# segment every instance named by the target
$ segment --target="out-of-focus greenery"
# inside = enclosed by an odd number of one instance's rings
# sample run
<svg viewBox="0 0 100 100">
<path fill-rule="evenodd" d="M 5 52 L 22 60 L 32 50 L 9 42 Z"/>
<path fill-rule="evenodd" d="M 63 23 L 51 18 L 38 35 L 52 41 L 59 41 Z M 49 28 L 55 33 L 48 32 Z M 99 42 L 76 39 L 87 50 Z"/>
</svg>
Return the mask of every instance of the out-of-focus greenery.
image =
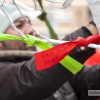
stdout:
<svg viewBox="0 0 100 100">
<path fill-rule="evenodd" d="M 41 8 L 42 12 L 38 17 L 39 19 L 45 22 L 49 30 L 50 34 L 50 38 L 55 39 L 57 40 L 58 38 L 57 34 L 56 34 L 51 25 L 46 15 L 47 15 L 47 14 L 43 6 L 42 1 L 43 0 L 37 0 Z"/>
</svg>

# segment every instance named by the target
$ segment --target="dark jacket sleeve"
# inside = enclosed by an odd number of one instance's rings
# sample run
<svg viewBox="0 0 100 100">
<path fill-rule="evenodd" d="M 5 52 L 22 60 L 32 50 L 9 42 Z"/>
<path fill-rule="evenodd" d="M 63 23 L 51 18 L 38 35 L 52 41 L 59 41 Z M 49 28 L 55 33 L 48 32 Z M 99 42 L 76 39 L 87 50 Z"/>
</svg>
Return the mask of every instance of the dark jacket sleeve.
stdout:
<svg viewBox="0 0 100 100">
<path fill-rule="evenodd" d="M 82 70 L 74 76 L 73 77 L 70 81 L 70 82 L 73 87 L 78 98 L 78 100 L 98 100 L 96 99 L 100 98 L 100 94 L 99 96 L 88 96 L 88 90 L 100 90 L 100 65 L 95 65 L 91 67 L 85 66 L 84 66 Z"/>
<path fill-rule="evenodd" d="M 14 64 L 1 64 L 0 62 L 1 67 L 0 68 L 0 100 L 41 100 L 48 97 L 53 93 L 67 81 L 73 76 L 72 73 L 71 73 L 60 64 L 58 64 L 52 67 L 42 71 L 37 71 L 36 69 L 35 60 L 33 57 L 31 60 L 20 63 Z"/>
<path fill-rule="evenodd" d="M 63 40 L 70 41 L 74 40 L 78 37 L 82 37 L 85 38 L 91 35 L 92 35 L 90 31 L 85 27 L 82 27 L 78 29 L 70 34 L 66 35 L 63 39 Z"/>
<path fill-rule="evenodd" d="M 72 51 L 69 55 L 78 61 L 83 64 L 87 59 L 95 53 L 95 49 L 86 47 L 85 46 L 83 50 L 81 47 L 77 47 L 76 49 Z M 67 34 L 63 40 L 69 41 L 73 41 L 74 40 L 78 37 L 82 37 L 85 38 L 91 35 L 92 35 L 90 31 L 85 27 L 82 27 L 72 33 L 68 35 Z"/>
</svg>

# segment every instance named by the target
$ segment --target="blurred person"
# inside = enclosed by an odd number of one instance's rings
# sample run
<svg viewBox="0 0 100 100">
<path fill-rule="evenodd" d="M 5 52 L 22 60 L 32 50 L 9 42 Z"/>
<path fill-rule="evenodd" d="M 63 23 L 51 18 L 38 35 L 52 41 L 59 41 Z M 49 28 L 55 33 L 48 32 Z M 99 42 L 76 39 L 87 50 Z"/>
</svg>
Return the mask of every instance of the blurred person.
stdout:
<svg viewBox="0 0 100 100">
<path fill-rule="evenodd" d="M 93 81 L 95 80 L 99 80 L 100 70 L 100 65 L 95 65 L 95 67 L 90 67 L 92 68 L 86 67 L 82 67 L 84 68 L 69 81 L 70 82 L 64 83 L 67 81 L 73 76 L 71 72 L 70 72 L 66 69 L 60 64 L 56 64 L 55 66 L 45 70 L 37 72 L 36 70 L 35 63 L 35 59 L 33 56 L 34 52 L 28 53 L 27 50 L 34 50 L 25 46 L 27 45 L 18 41 L 4 41 L 6 42 L 1 42 L 0 65 L 0 75 L 1 73 L 0 80 L 0 100 L 42 100 L 46 98 L 48 99 L 46 100 L 66 100 L 68 99 L 73 100 L 77 100 L 77 98 L 80 100 L 88 100 L 91 98 L 87 96 L 88 89 L 94 89 L 89 87 L 91 84 L 89 84 L 89 78 L 91 77 L 92 87 L 100 89 L 99 85 L 97 84 L 100 84 L 100 81 Z M 16 27 L 21 30 L 24 34 L 26 33 L 34 36 L 34 32 L 27 26 L 25 22 L 22 18 L 20 14 L 17 13 L 15 7 L 11 5 L 4 5 L 5 10 L 6 10 L 13 19 L 14 22 Z M 96 28 L 93 24 L 89 24 L 77 30 L 71 34 L 66 36 L 64 40 L 70 41 L 75 39 L 79 36 L 86 38 L 87 37 L 93 34 L 98 33 Z M 73 50 L 69 55 L 78 61 L 82 63 L 84 63 L 91 55 L 95 53 L 95 49 L 89 48 L 83 50 L 80 48 L 76 48 L 78 49 Z M 13 35 L 19 36 L 19 33 L 18 33 L 11 27 L 6 18 L 4 18 L 1 14 L 0 16 L 0 32 Z M 30 22 L 28 15 L 23 13 L 26 17 L 29 22 Z M 8 51 L 13 51 L 11 50 L 16 50 L 14 51 L 9 53 Z M 88 82 L 88 84 L 84 84 L 84 82 Z M 25 50 L 25 53 L 22 51 L 19 50 Z M 68 88 L 68 87 L 70 87 L 70 92 Z M 95 100 L 94 98 L 90 100 Z M 76 92 L 74 94 L 73 90 L 74 91 Z M 3 51 L 7 50 L 7 52 Z M 96 75 L 96 77 L 92 76 Z M 83 85 L 85 85 L 85 89 L 84 87 Z M 14 17 L 19 16 L 16 18 Z"/>
<path fill-rule="evenodd" d="M 6 4 L 4 8 L 4 9 L 7 13 L 13 20 L 16 27 L 24 34 L 34 35 L 35 36 L 36 34 L 34 32 L 27 24 L 21 16 L 21 15 L 17 9 L 14 5 L 8 5 Z M 11 41 L 7 41 L 3 42 L 4 45 L 6 50 L 32 50 L 36 51 L 36 49 L 33 45 L 33 47 L 27 47 L 26 44 L 20 41 L 16 41 L 15 40 Z M 1 27 L 0 28 L 0 32 L 12 35 L 21 36 L 18 32 L 16 32 L 10 24 L 7 18 L 0 14 L 0 20 L 1 18 L 0 23 Z M 31 24 L 30 18 L 28 14 L 23 9 L 22 12 L 28 22 Z M 1 44 L 1 49 L 3 49 L 2 46 Z"/>
</svg>

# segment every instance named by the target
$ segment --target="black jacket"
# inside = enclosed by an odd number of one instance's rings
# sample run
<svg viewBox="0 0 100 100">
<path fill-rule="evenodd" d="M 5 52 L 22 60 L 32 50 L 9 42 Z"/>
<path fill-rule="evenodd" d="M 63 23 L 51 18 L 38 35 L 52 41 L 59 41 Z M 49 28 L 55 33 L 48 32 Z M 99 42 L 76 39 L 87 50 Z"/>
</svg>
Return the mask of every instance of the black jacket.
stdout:
<svg viewBox="0 0 100 100">
<path fill-rule="evenodd" d="M 99 85 L 100 83 L 99 78 L 100 80 L 99 76 L 100 70 L 100 66 L 96 65 L 94 66 L 96 67 L 91 68 L 86 66 L 83 68 L 81 72 L 80 72 L 72 78 L 71 78 L 69 82 L 67 82 L 61 87 L 49 98 L 46 100 L 97 100 L 97 98 L 100 98 L 98 97 L 89 97 L 88 94 L 88 90 L 93 90 L 93 89 L 97 90 L 99 89 L 100 91 L 100 85 Z M 87 59 L 93 54 L 95 53 L 95 50 L 91 48 L 86 47 L 88 48 L 81 49 L 81 47 L 78 47 L 69 54 L 71 56 L 81 63 L 83 64 L 86 60 Z M 91 35 L 92 35 L 88 29 L 84 27 L 81 28 L 70 34 L 66 36 L 63 40 L 71 41 L 76 39 L 76 38 L 80 36 L 81 37 L 85 38 Z"/>
<path fill-rule="evenodd" d="M 16 54 L 16 50 L 13 54 L 11 52 L 11 55 L 5 51 L 1 51 L 0 56 L 1 54 L 0 61 L 0 100 L 41 100 L 48 97 L 53 93 L 60 87 L 68 80 L 73 76 L 72 73 L 71 73 L 60 64 L 55 65 L 55 66 L 48 69 L 42 71 L 38 71 L 37 73 L 36 69 L 35 60 L 32 53 L 31 54 L 31 58 L 27 57 L 24 56 L 23 51 L 18 55 L 18 51 Z M 61 81 L 59 80 L 62 79 Z M 29 55 L 28 53 L 27 55 Z M 3 54 L 5 55 L 2 55 Z"/>
</svg>

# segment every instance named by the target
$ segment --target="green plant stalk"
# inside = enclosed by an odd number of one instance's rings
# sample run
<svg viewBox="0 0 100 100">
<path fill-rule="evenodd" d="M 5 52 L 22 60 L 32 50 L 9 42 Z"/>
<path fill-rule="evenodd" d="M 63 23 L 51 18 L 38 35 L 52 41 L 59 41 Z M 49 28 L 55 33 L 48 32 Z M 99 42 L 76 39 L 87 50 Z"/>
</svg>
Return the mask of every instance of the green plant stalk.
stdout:
<svg viewBox="0 0 100 100">
<path fill-rule="evenodd" d="M 46 16 L 47 14 L 42 4 L 42 0 L 38 0 L 40 6 L 42 10 L 42 14 L 39 15 L 38 18 L 46 23 L 46 24 L 48 28 L 50 33 L 50 37 L 53 39 L 54 39 L 58 40 L 58 36 L 57 35 L 53 29 L 49 21 Z"/>
</svg>

